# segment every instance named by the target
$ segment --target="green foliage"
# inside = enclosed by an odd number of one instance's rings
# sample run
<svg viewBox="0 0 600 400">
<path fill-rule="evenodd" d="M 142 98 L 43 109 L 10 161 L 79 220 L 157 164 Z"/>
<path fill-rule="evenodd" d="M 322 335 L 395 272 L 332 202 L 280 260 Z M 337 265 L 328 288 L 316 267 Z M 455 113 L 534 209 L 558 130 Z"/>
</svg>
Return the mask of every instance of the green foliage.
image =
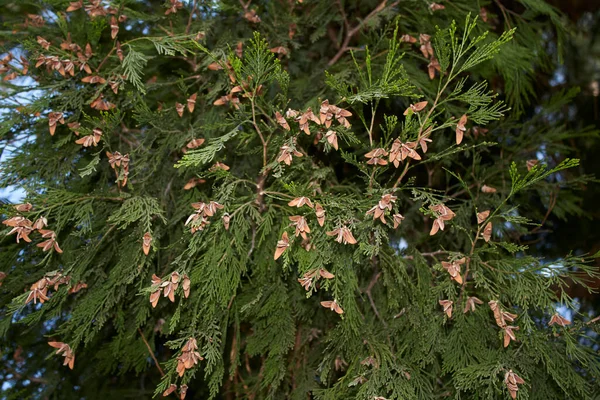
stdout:
<svg viewBox="0 0 600 400">
<path fill-rule="evenodd" d="M 175 165 L 176 168 L 197 166 L 212 162 L 219 151 L 221 151 L 226 148 L 225 144 L 240 133 L 240 124 L 230 131 L 210 141 L 207 145 L 200 149 L 191 151 L 185 154 L 183 158 Z"/>
<path fill-rule="evenodd" d="M 96 171 L 96 167 L 100 162 L 99 152 L 98 154 L 95 154 L 91 161 L 84 167 L 79 170 L 80 177 L 84 177 L 92 174 Z"/>
<path fill-rule="evenodd" d="M 143 71 L 148 61 L 147 57 L 142 53 L 136 51 L 130 46 L 126 56 L 123 61 L 123 73 L 127 76 L 127 80 L 133 84 L 135 88 L 143 94 L 145 94 L 146 90 L 143 84 L 142 79 L 143 75 Z M 160 52 L 159 48 L 156 49 Z"/>
<path fill-rule="evenodd" d="M 579 160 L 575 159 L 566 159 L 552 169 L 547 169 L 534 165 L 524 177 L 518 171 L 516 163 L 512 163 L 509 171 L 512 183 L 511 191 L 510 195 L 512 195 L 519 191 L 524 189 L 562 170 L 575 167 L 579 165 Z"/>
<path fill-rule="evenodd" d="M 410 84 L 402 63 L 403 54 L 399 53 L 400 44 L 398 40 L 398 27 L 396 26 L 388 46 L 385 62 L 383 66 L 377 66 L 375 72 L 371 54 L 367 46 L 365 50 L 365 54 L 364 65 L 360 65 L 352 52 L 354 64 L 359 85 L 355 86 L 349 85 L 345 83 L 346 77 L 342 77 L 336 78 L 336 75 L 327 74 L 327 84 L 332 88 L 338 92 L 338 95 L 344 98 L 351 104 L 358 102 L 365 103 L 393 96 L 414 96 L 413 92 L 413 88 Z"/>
<path fill-rule="evenodd" d="M 438 11 L 432 2 L 324 1 L 295 2 L 247 1 L 142 3 L 128 0 L 78 5 L 63 1 L 2 4 L 5 30 L 0 32 L 1 49 L 16 56 L 3 64 L 0 129 L 0 188 L 19 186 L 31 208 L 3 202 L 0 271 L 0 322 L 3 398 L 152 398 L 174 386 L 188 388 L 187 398 L 358 399 L 511 398 L 505 375 L 512 370 L 526 382 L 518 385 L 517 399 L 587 399 L 598 395 L 597 326 L 569 291 L 569 285 L 591 290 L 590 281 L 600 277 L 584 248 L 552 259 L 543 245 L 555 221 L 586 214 L 579 191 L 594 178 L 580 173 L 574 139 L 595 139 L 597 131 L 567 125 L 564 112 L 578 90 L 564 90 L 546 99 L 536 99 L 532 78 L 551 67 L 546 31 L 555 29 L 559 45 L 569 32 L 561 14 L 542 0 L 523 0 L 524 12 L 493 15 L 490 1 L 455 0 Z M 77 357 L 72 372 L 46 342 L 66 342 Z M 549 324 L 560 310 L 572 325 Z M 505 330 L 513 326 L 516 337 L 504 345 Z M 32 226 L 15 226 L 15 215 L 28 219 Z M 97 143 L 80 143 L 101 130 Z"/>
<path fill-rule="evenodd" d="M 159 217 L 165 224 L 164 212 L 157 200 L 151 197 L 143 196 L 145 197 L 132 197 L 125 200 L 120 208 L 110 215 L 107 221 L 108 223 L 117 225 L 118 229 L 126 229 L 128 225 L 137 222 L 143 225 L 148 232 L 154 217 Z"/>
</svg>

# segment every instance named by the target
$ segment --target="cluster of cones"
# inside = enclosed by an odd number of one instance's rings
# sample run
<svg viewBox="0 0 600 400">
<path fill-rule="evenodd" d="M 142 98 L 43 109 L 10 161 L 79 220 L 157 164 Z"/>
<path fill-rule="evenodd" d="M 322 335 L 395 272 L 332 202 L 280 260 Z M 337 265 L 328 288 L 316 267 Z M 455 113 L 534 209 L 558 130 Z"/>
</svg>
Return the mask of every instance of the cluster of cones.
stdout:
<svg viewBox="0 0 600 400">
<path fill-rule="evenodd" d="M 392 212 L 393 204 L 397 199 L 397 197 L 390 194 L 382 195 L 380 202 L 365 213 L 368 215 L 372 215 L 374 220 L 380 219 L 382 223 L 387 224 L 385 218 L 385 214 L 386 210 Z M 397 213 L 392 216 L 394 229 L 398 227 L 404 219 L 403 215 Z"/>
<path fill-rule="evenodd" d="M 330 128 L 334 120 L 338 122 L 341 127 L 350 128 L 351 126 L 347 118 L 353 115 L 351 112 L 335 105 L 329 104 L 329 100 L 324 100 L 321 104 L 318 116 L 314 113 L 310 107 L 303 112 L 296 110 L 288 109 L 284 115 L 279 112 L 275 112 L 275 120 L 285 130 L 290 131 L 291 129 L 288 120 L 292 120 L 298 123 L 299 129 L 307 135 L 311 135 L 310 122 L 314 123 L 319 127 L 319 131 L 315 137 L 317 143 L 323 136 L 324 128 L 328 130 L 325 134 L 326 141 L 337 151 L 339 147 L 337 133 Z M 291 165 L 292 156 L 301 157 L 302 153 L 298 152 L 295 147 L 295 138 L 292 138 L 291 142 L 285 145 L 280 148 L 280 154 L 277 160 L 279 162 L 283 162 L 287 165 Z"/>
<path fill-rule="evenodd" d="M 38 217 L 35 222 L 33 222 L 24 216 L 18 215 L 3 221 L 2 223 L 12 228 L 7 235 L 16 234 L 16 240 L 18 244 L 22 238 L 26 242 L 30 243 L 32 241 L 29 235 L 35 231 L 41 234 L 42 238 L 47 239 L 36 246 L 39 247 L 46 251 L 53 249 L 58 253 L 63 253 L 56 240 L 56 234 L 53 230 L 44 229 L 48 223 L 47 219 L 44 217 Z M 30 212 L 34 207 L 29 203 L 16 205 L 15 208 L 18 212 Z"/>
<path fill-rule="evenodd" d="M 63 365 L 66 365 L 72 370 L 74 366 L 75 357 L 74 353 L 68 344 L 60 342 L 55 342 L 53 341 L 48 343 L 50 346 L 58 349 L 55 354 L 61 354 L 61 352 L 64 359 Z"/>
<path fill-rule="evenodd" d="M 63 284 L 68 285 L 71 281 L 71 277 L 58 272 L 49 272 L 41 279 L 31 285 L 29 293 L 25 301 L 25 304 L 32 302 L 37 305 L 38 300 L 41 304 L 49 300 L 48 293 L 49 288 L 53 287 L 54 291 L 58 290 L 59 286 Z M 68 289 L 68 294 L 78 293 L 81 289 L 87 288 L 87 283 L 79 282 Z"/>
<path fill-rule="evenodd" d="M 129 172 L 129 163 L 130 161 L 129 154 L 122 155 L 120 152 L 116 151 L 113 153 L 107 151 L 106 154 L 109 159 L 109 163 L 112 169 L 115 171 L 117 183 L 120 188 L 126 186 L 128 178 Z"/>
<path fill-rule="evenodd" d="M 168 280 L 163 281 L 162 279 L 155 274 L 152 275 L 152 285 L 150 297 L 149 299 L 153 308 L 155 308 L 160 297 L 161 292 L 163 293 L 163 297 L 168 297 L 171 302 L 175 302 L 175 291 L 179 288 L 180 281 L 184 292 L 184 297 L 188 299 L 190 292 L 191 282 L 188 276 L 186 275 L 181 276 L 178 272 L 173 272 Z"/>
<path fill-rule="evenodd" d="M 518 326 L 512 326 L 507 324 L 507 321 L 512 322 L 519 316 L 502 310 L 498 302 L 499 301 L 491 300 L 488 304 L 493 313 L 496 324 L 503 330 L 504 336 L 504 347 L 508 346 L 511 340 L 516 342 L 516 337 L 514 331 L 520 330 Z"/>
<path fill-rule="evenodd" d="M 10 62 L 13 61 L 13 55 L 9 52 L 6 56 L 0 59 L 0 74 L 3 74 L 7 72 L 13 70 L 9 73 L 3 77 L 3 81 L 9 81 L 14 79 L 20 75 L 18 74 L 26 75 L 28 71 L 29 67 L 29 63 L 24 56 L 20 56 L 21 71 L 20 71 L 11 65 Z M 41 17 L 40 15 L 35 17 Z"/>
<path fill-rule="evenodd" d="M 197 231 L 202 230 L 210 223 L 209 220 L 210 217 L 214 216 L 218 209 L 224 209 L 224 206 L 214 201 L 210 201 L 209 203 L 200 202 L 192 203 L 192 207 L 196 210 L 194 213 L 189 216 L 185 223 L 185 226 L 190 225 L 191 229 L 191 233 L 195 233 Z"/>
<path fill-rule="evenodd" d="M 177 385 L 175 384 L 171 384 L 162 394 L 163 397 L 166 397 L 173 393 L 177 390 Z M 180 386 L 179 397 L 180 400 L 184 400 L 187 394 L 188 386 L 184 384 Z"/>
<path fill-rule="evenodd" d="M 197 342 L 195 338 L 190 338 L 186 343 L 182 349 L 182 354 L 177 357 L 177 366 L 176 370 L 179 376 L 182 377 L 186 370 L 194 367 L 200 361 L 204 359 L 197 350 L 198 349 Z"/>
</svg>

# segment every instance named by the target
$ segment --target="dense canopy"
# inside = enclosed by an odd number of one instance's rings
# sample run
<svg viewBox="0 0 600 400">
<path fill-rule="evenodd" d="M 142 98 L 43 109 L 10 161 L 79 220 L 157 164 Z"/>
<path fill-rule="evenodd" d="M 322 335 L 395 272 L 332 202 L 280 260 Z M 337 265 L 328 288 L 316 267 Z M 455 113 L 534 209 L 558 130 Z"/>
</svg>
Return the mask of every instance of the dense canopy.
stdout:
<svg viewBox="0 0 600 400">
<path fill-rule="evenodd" d="M 7 198 L 0 208 L 3 235 L 0 241 L 0 370 L 2 398 L 87 399 L 168 397 L 172 398 L 417 399 L 452 398 L 587 399 L 599 394 L 598 320 L 592 303 L 580 294 L 595 286 L 599 277 L 593 245 L 563 232 L 592 211 L 587 199 L 594 182 L 582 145 L 597 145 L 597 132 L 578 117 L 579 89 L 567 83 L 575 48 L 584 49 L 588 23 L 576 26 L 545 0 L 405 0 L 205 0 L 1 1 L 0 184 Z"/>
</svg>

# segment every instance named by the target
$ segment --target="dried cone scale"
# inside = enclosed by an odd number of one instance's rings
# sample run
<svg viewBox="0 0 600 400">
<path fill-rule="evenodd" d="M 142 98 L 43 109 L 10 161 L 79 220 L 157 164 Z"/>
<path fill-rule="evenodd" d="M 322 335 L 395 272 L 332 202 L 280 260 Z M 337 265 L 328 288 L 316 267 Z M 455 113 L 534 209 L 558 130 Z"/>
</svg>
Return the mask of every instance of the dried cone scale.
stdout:
<svg viewBox="0 0 600 400">
<path fill-rule="evenodd" d="M 524 380 L 511 370 L 509 370 L 505 375 L 504 381 L 507 388 L 512 399 L 516 399 L 518 390 L 519 390 L 518 385 L 526 383 Z"/>
<path fill-rule="evenodd" d="M 281 239 L 277 243 L 275 252 L 274 256 L 274 260 L 277 260 L 285 251 L 290 246 L 289 242 L 289 238 L 287 232 L 284 232 Z"/>
<path fill-rule="evenodd" d="M 222 219 L 225 230 L 229 230 L 230 223 L 231 219 L 231 216 L 227 213 L 225 213 L 222 217 Z"/>
<path fill-rule="evenodd" d="M 305 205 L 313 209 L 313 205 L 311 201 L 308 197 L 298 197 L 289 202 L 288 205 L 292 207 L 297 207 L 299 208 Z"/>
<path fill-rule="evenodd" d="M 457 125 L 456 130 L 456 144 L 458 145 L 462 142 L 464 134 L 466 131 L 466 124 L 468 119 L 466 114 L 460 118 L 460 119 Z"/>
<path fill-rule="evenodd" d="M 427 106 L 428 102 L 427 101 L 423 101 L 415 104 L 410 104 L 410 106 L 404 111 L 404 115 L 406 116 L 413 113 L 417 113 L 421 111 Z"/>
<path fill-rule="evenodd" d="M 453 305 L 453 301 L 447 300 L 439 300 L 440 307 L 441 306 L 442 306 L 444 313 L 448 316 L 446 317 L 450 318 L 452 317 Z"/>
<path fill-rule="evenodd" d="M 147 256 L 149 253 L 151 247 L 152 239 L 153 241 L 151 234 L 148 232 L 146 232 L 143 237 L 143 242 L 142 246 L 144 254 Z"/>
<path fill-rule="evenodd" d="M 461 265 L 466 262 L 466 258 L 463 258 L 450 262 L 443 261 L 442 264 L 443 268 L 447 270 L 453 280 L 460 284 L 464 283 L 461 274 Z"/>
<path fill-rule="evenodd" d="M 187 99 L 187 107 L 189 112 L 192 113 L 194 112 L 197 96 L 196 92 Z"/>
<path fill-rule="evenodd" d="M 188 298 L 190 293 L 191 283 L 190 279 L 187 274 L 184 274 L 182 280 L 182 288 L 184 292 L 184 297 L 187 298 Z"/>
<path fill-rule="evenodd" d="M 343 226 L 331 231 L 325 233 L 329 236 L 336 236 L 335 240 L 339 243 L 348 244 L 357 244 L 357 242 L 352 233 L 346 226 Z"/>
<path fill-rule="evenodd" d="M 64 359 L 63 365 L 66 365 L 72 370 L 74 367 L 75 356 L 69 345 L 61 342 L 55 342 L 53 341 L 48 343 L 50 346 L 58 349 L 55 354 L 61 354 L 61 352 Z"/>
<path fill-rule="evenodd" d="M 319 226 L 323 227 L 325 220 L 325 211 L 321 205 L 322 204 L 316 203 L 315 206 L 315 212 Z"/>
<path fill-rule="evenodd" d="M 467 313 L 469 310 L 473 312 L 474 312 L 476 308 L 476 304 L 480 304 L 479 305 L 483 304 L 483 301 L 482 301 L 476 297 L 468 297 L 466 303 L 463 313 Z"/>
<path fill-rule="evenodd" d="M 155 274 L 153 274 L 152 277 L 152 292 L 151 292 L 149 300 L 153 308 L 155 308 L 160 298 L 161 290 L 162 279 Z"/>
<path fill-rule="evenodd" d="M 555 313 L 551 318 L 548 324 L 550 326 L 554 325 L 556 324 L 561 326 L 564 327 L 571 324 L 571 321 L 561 316 L 557 313 Z"/>
<path fill-rule="evenodd" d="M 386 224 L 385 215 L 386 210 L 392 211 L 393 205 L 397 199 L 397 197 L 390 194 L 387 194 L 382 196 L 378 204 L 367 211 L 366 215 L 373 215 L 373 220 L 380 219 L 382 223 Z"/>
<path fill-rule="evenodd" d="M 162 394 L 163 397 L 166 397 L 173 393 L 177 390 L 177 385 L 175 384 L 171 384 Z"/>
<path fill-rule="evenodd" d="M 176 370 L 179 376 L 182 377 L 186 370 L 194 367 L 200 361 L 204 359 L 197 350 L 198 350 L 197 342 L 195 338 L 190 338 L 185 344 L 182 349 L 181 355 L 177 357 L 177 365 Z"/>
<path fill-rule="evenodd" d="M 307 234 L 310 233 L 310 229 L 305 218 L 302 216 L 290 216 L 289 219 L 292 223 L 292 224 L 295 228 L 295 236 L 302 236 L 302 238 L 306 240 L 307 238 Z"/>
<path fill-rule="evenodd" d="M 334 301 L 323 301 L 320 303 L 323 307 L 328 308 L 333 311 L 334 311 L 338 314 L 343 314 L 344 312 L 340 305 L 338 304 L 336 300 L 332 300 Z"/>
</svg>

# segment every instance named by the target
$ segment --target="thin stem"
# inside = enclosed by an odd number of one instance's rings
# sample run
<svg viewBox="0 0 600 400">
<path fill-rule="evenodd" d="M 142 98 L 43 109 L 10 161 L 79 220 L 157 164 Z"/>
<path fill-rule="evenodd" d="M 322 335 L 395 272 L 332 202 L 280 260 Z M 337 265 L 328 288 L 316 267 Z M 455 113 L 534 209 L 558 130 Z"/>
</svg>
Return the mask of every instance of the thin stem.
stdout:
<svg viewBox="0 0 600 400">
<path fill-rule="evenodd" d="M 386 8 L 386 6 L 387 0 L 384 0 L 374 9 L 362 20 L 354 27 L 348 30 L 341 47 L 331 60 L 328 62 L 328 66 L 332 66 L 342 57 L 345 52 L 349 50 L 349 44 L 352 37 L 358 33 L 361 28 L 372 18 L 378 14 Z M 399 3 L 399 1 L 396 1 L 387 7 L 393 7 Z M 345 14 L 342 14 L 345 20 L 345 24 L 347 23 L 347 19 L 345 18 Z M 341 6 L 338 1 L 338 5 Z"/>
<path fill-rule="evenodd" d="M 8 373 L 12 374 L 14 378 L 15 379 L 9 379 L 5 377 L 5 382 L 12 380 L 27 380 L 33 383 L 46 384 L 49 382 L 45 379 L 43 378 L 24 376 L 15 370 L 7 366 L 6 368 Z"/>
<path fill-rule="evenodd" d="M 185 34 L 188 34 L 191 26 L 193 16 L 196 10 L 197 6 L 197 0 L 194 0 L 192 10 L 189 17 L 185 31 Z"/>
<path fill-rule="evenodd" d="M 101 62 L 97 68 L 96 69 L 96 73 L 97 73 L 112 54 L 115 51 L 116 47 L 116 38 L 113 42 L 113 46 L 109 52 Z M 120 14 L 123 9 L 125 2 L 124 3 L 123 1 L 118 10 L 118 14 Z"/>
<path fill-rule="evenodd" d="M 349 22 L 346 15 L 344 8 L 340 0 L 336 0 L 336 3 L 339 9 L 342 16 L 344 22 L 344 26 L 347 32 L 350 31 L 350 27 Z"/>
<path fill-rule="evenodd" d="M 585 323 L 587 324 L 585 325 L 589 325 L 597 322 L 600 321 L 600 315 L 596 317 Z"/>
<path fill-rule="evenodd" d="M 254 127 L 259 136 L 260 139 L 263 147 L 263 168 L 266 167 L 267 163 L 267 148 L 268 144 L 263 135 L 256 121 L 256 117 L 255 102 L 254 97 L 251 98 L 252 121 Z"/>
<path fill-rule="evenodd" d="M 108 59 L 112 54 L 116 48 L 116 46 L 113 46 L 109 52 L 101 62 L 96 69 L 96 72 L 97 74 Z"/>
<path fill-rule="evenodd" d="M 370 145 L 372 148 L 373 144 L 373 129 L 375 117 L 375 115 L 377 107 L 378 104 L 376 104 L 371 106 L 371 111 L 372 115 L 371 118 L 371 122 L 369 128 L 368 134 L 369 134 Z"/>
<path fill-rule="evenodd" d="M 284 197 L 291 198 L 293 199 L 293 196 L 279 192 L 271 191 L 263 191 L 264 194 L 269 195 L 276 195 Z"/>
<path fill-rule="evenodd" d="M 232 213 L 229 215 L 231 219 L 232 218 L 241 210 L 252 204 L 254 201 L 255 200 L 251 200 L 243 204 L 239 207 Z M 253 183 L 254 185 L 256 184 L 254 183 Z"/>
<path fill-rule="evenodd" d="M 387 329 L 387 325 L 388 326 L 384 319 L 383 319 L 378 311 L 378 310 L 372 297 L 371 291 L 377 282 L 380 276 L 381 276 L 381 272 L 375 270 L 374 274 L 365 292 L 369 300 L 372 309 L 377 317 Z"/>
<path fill-rule="evenodd" d="M 160 373 L 160 374 L 162 378 L 165 374 L 161 367 L 160 367 L 159 363 L 154 354 L 147 340 L 146 339 L 144 334 L 140 328 L 138 328 L 138 332 L 139 332 L 141 336 L 143 341 L 147 348 L 156 366 Z"/>
<path fill-rule="evenodd" d="M 373 185 L 374 177 L 376 170 L 377 166 L 374 166 L 369 181 L 369 190 L 371 190 Z"/>
<path fill-rule="evenodd" d="M 557 193 L 553 191 L 550 195 L 549 203 L 547 211 L 541 222 L 539 226 L 533 229 L 530 233 L 537 233 L 543 226 L 546 222 L 555 206 L 558 195 Z"/>
<path fill-rule="evenodd" d="M 458 301 L 459 305 L 461 301 L 468 281 L 468 276 L 470 268 L 471 260 L 472 256 L 473 256 L 477 241 L 479 237 L 482 227 L 484 227 L 484 223 L 480 223 L 478 227 L 474 240 L 471 241 L 472 243 L 469 255 L 466 260 L 466 268 L 462 285 L 461 284 L 461 289 Z"/>
<path fill-rule="evenodd" d="M 423 130 L 427 122 L 440 102 L 441 96 L 446 89 L 453 78 L 454 64 L 449 73 L 448 78 L 445 84 L 438 91 L 435 99 L 433 104 L 431 108 L 426 115 L 426 116 L 422 121 L 419 128 L 418 136 L 416 140 L 417 143 L 425 136 L 425 132 Z M 410 163 L 412 159 L 409 158 L 403 171 L 399 177 L 393 185 L 393 189 L 396 189 L 405 175 L 408 170 Z M 441 85 L 442 78 L 440 78 L 440 87 Z"/>
<path fill-rule="evenodd" d="M 240 5 L 243 7 L 244 11 L 247 11 L 249 6 L 250 5 L 252 0 L 248 0 L 248 2 L 246 3 L 243 2 L 243 0 L 239 0 Z"/>
<path fill-rule="evenodd" d="M 512 29 L 510 24 L 510 20 L 506 12 L 507 11 L 505 7 L 501 3 L 499 0 L 494 0 L 500 9 L 504 17 L 506 23 L 509 29 Z"/>
<path fill-rule="evenodd" d="M 441 250 L 436 250 L 438 251 L 430 252 L 420 253 L 421 256 L 426 257 L 430 257 L 435 258 L 435 256 L 449 253 L 449 251 Z M 404 259 L 406 259 L 410 260 L 414 259 L 414 256 L 410 255 L 409 256 L 405 256 Z"/>
</svg>

